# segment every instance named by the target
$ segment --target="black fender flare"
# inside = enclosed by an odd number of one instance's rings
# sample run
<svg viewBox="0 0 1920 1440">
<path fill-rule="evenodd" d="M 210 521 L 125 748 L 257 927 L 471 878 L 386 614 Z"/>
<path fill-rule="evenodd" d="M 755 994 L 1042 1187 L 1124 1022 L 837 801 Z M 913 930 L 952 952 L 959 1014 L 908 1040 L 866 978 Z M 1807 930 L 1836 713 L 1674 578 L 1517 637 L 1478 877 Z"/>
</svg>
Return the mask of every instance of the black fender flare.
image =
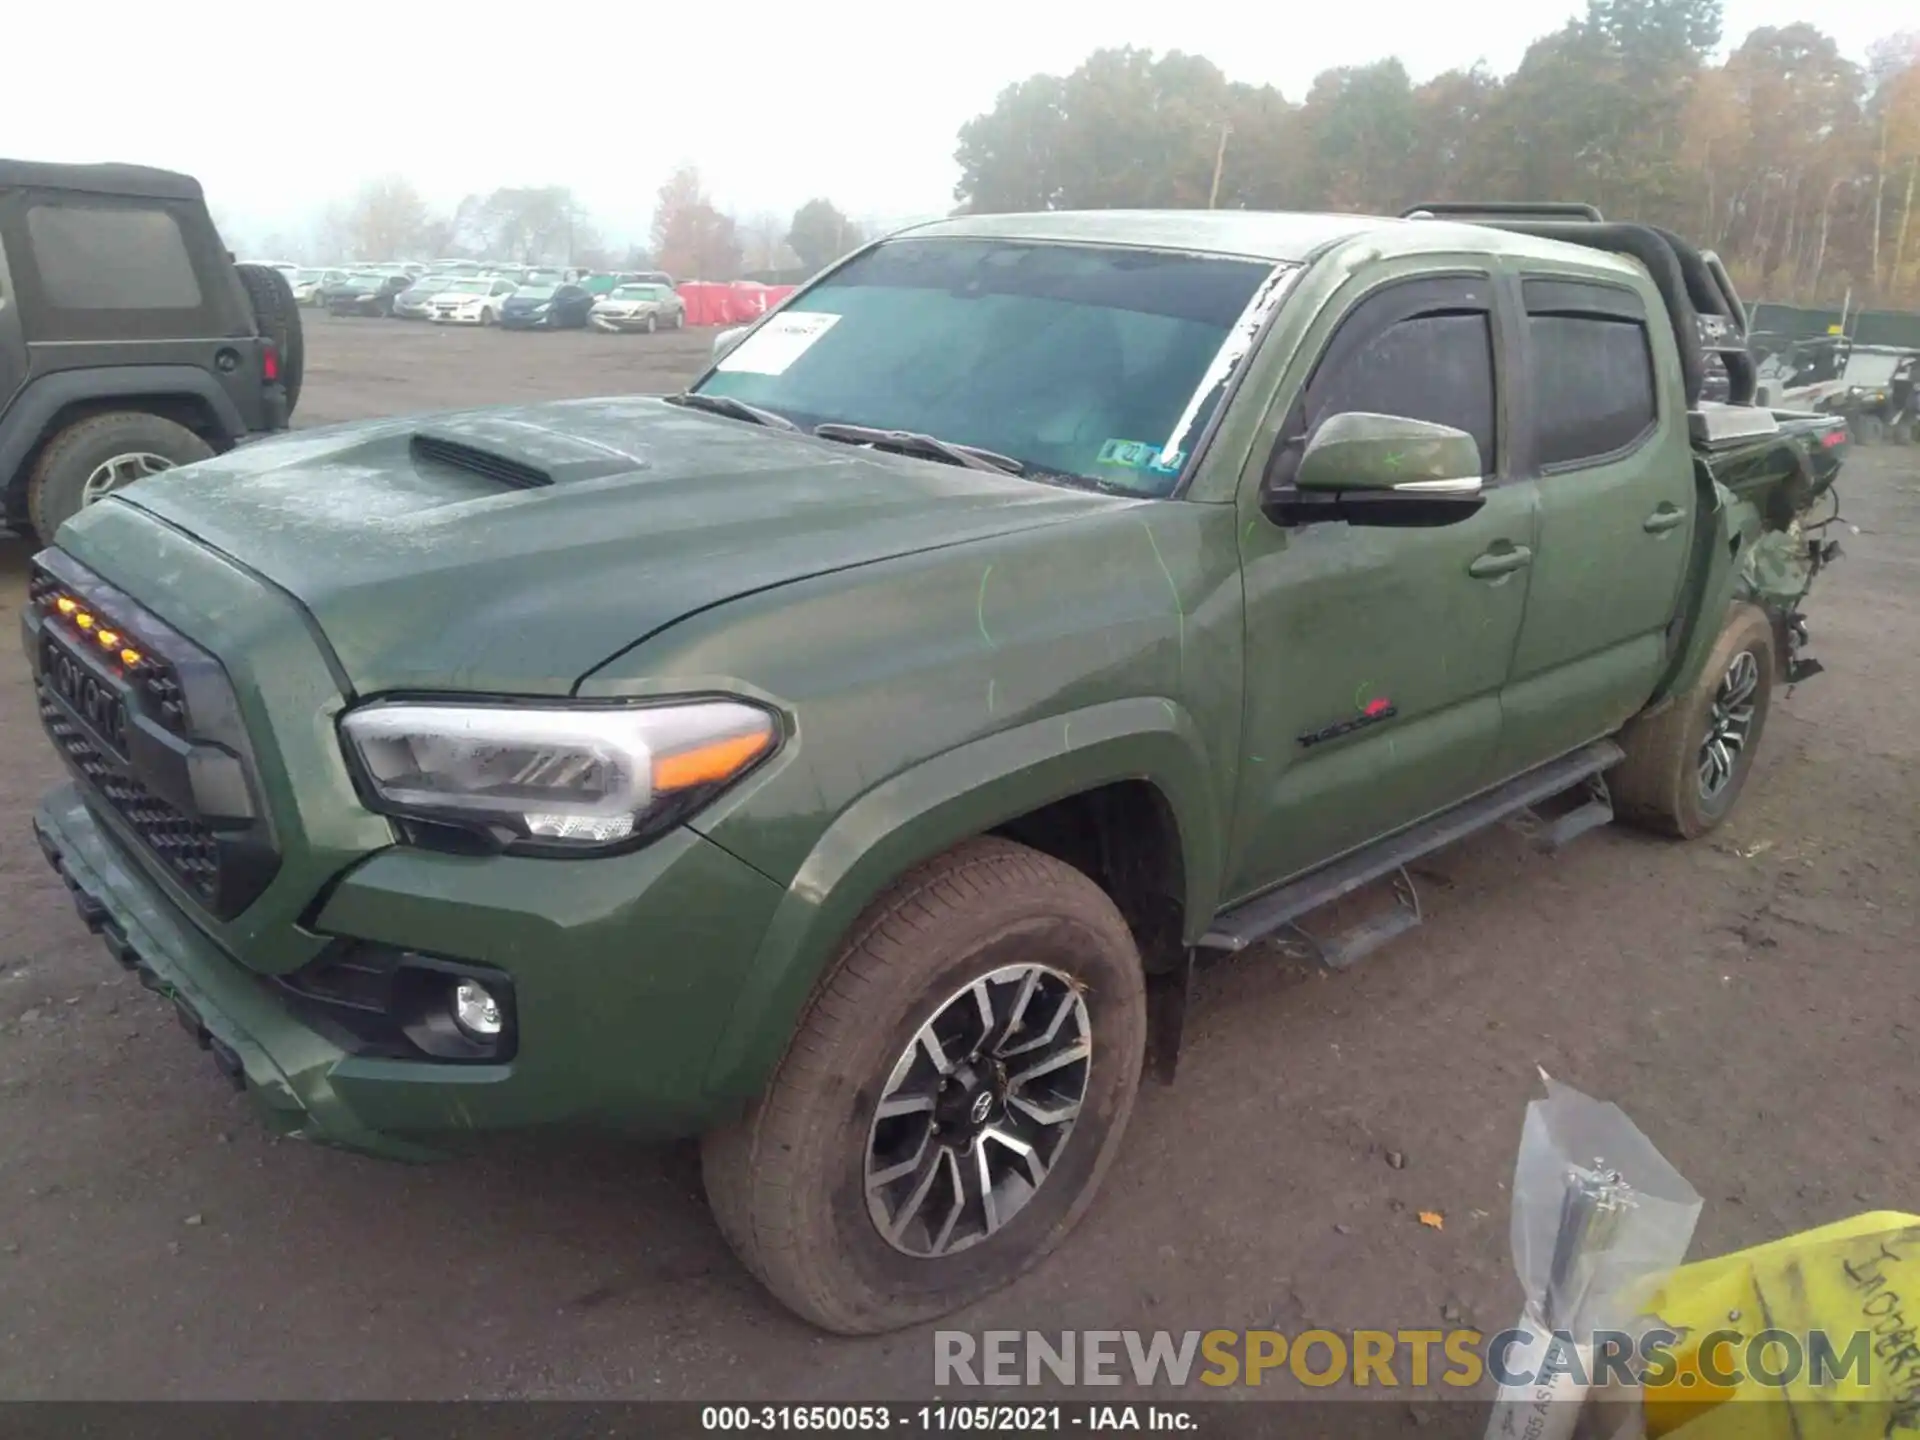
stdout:
<svg viewBox="0 0 1920 1440">
<path fill-rule="evenodd" d="M 19 481 L 23 463 L 45 434 L 50 423 L 63 408 L 76 402 L 138 396 L 183 396 L 203 401 L 212 413 L 226 443 L 233 444 L 247 431 L 237 406 L 211 373 L 191 365 L 139 365 L 55 371 L 28 381 L 0 419 L 0 483 L 9 490 Z"/>
</svg>

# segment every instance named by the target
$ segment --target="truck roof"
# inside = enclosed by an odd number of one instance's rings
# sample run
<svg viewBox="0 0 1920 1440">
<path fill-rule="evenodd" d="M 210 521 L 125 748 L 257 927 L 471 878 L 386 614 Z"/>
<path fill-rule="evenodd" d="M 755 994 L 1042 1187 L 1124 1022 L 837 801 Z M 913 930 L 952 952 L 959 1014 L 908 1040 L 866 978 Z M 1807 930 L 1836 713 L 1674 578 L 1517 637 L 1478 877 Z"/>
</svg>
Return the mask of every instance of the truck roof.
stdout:
<svg viewBox="0 0 1920 1440">
<path fill-rule="evenodd" d="M 1432 219 L 1412 220 L 1361 214 L 1219 210 L 1096 210 L 957 216 L 908 227 L 897 235 L 1096 242 L 1250 257 L 1274 262 L 1302 263 L 1326 247 L 1365 234 L 1393 253 L 1464 250 L 1558 258 L 1621 274 L 1642 274 L 1639 268 L 1614 253 L 1479 224 Z"/>
<path fill-rule="evenodd" d="M 191 201 L 203 200 L 202 185 L 191 176 L 156 168 L 124 164 L 72 164 L 0 159 L 0 189 L 19 188 L 58 189 L 97 194 Z"/>
</svg>

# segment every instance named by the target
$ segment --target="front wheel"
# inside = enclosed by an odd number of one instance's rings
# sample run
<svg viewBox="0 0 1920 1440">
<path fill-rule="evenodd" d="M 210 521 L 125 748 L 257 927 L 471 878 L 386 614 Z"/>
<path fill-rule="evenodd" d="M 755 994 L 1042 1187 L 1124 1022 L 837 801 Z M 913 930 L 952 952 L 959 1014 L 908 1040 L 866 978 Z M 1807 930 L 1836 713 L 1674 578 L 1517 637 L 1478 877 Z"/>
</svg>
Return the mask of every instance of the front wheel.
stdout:
<svg viewBox="0 0 1920 1440">
<path fill-rule="evenodd" d="M 480 326 L 487 327 L 494 325 L 494 315 L 491 309 L 483 308 L 480 317 Z"/>
<path fill-rule="evenodd" d="M 647 314 L 645 321 L 645 331 L 650 334 L 655 333 L 658 327 L 657 317 L 652 314 Z"/>
<path fill-rule="evenodd" d="M 821 983 L 766 1091 L 741 1120 L 702 1142 L 705 1185 L 720 1228 L 743 1262 L 784 1304 L 819 1327 L 845 1334 L 882 1333 L 949 1313 L 1009 1283 L 1058 1246 L 1085 1212 L 1119 1147 L 1141 1074 L 1147 1019 L 1141 961 L 1127 925 L 1107 895 L 1078 869 L 1023 846 L 992 838 L 972 841 L 908 874 L 869 908 Z"/>
<path fill-rule="evenodd" d="M 1886 439 L 1886 424 L 1878 415 L 1868 414 L 1855 415 L 1850 421 L 1849 425 L 1854 443 L 1863 446 L 1877 446 Z"/>
<path fill-rule="evenodd" d="M 1732 610 L 1705 668 L 1692 689 L 1655 715 L 1632 721 L 1620 738 L 1627 757 L 1607 778 L 1617 813 L 1630 824 L 1680 838 L 1693 839 L 1717 827 L 1730 813 L 1748 777 L 1768 715 L 1778 666 L 1773 625 L 1760 608 L 1742 603 Z"/>
</svg>

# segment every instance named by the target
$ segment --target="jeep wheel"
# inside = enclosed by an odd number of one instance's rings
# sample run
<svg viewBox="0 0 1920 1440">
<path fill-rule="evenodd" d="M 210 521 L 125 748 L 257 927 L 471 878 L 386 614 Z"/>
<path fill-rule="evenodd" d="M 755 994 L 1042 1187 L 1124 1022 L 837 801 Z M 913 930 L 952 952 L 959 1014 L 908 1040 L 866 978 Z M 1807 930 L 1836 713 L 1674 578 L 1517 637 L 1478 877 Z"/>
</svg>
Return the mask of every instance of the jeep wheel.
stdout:
<svg viewBox="0 0 1920 1440">
<path fill-rule="evenodd" d="M 1716 828 L 1731 810 L 1746 781 L 1769 711 L 1777 664 L 1773 627 L 1764 612 L 1751 604 L 1734 607 L 1701 676 L 1688 695 L 1676 697 L 1664 712 L 1630 723 L 1622 737 L 1627 759 L 1607 776 L 1617 814 L 1632 825 L 1689 840 Z"/>
<path fill-rule="evenodd" d="M 286 394 L 288 416 L 292 414 L 298 403 L 304 376 L 304 326 L 291 286 L 284 272 L 267 266 L 243 264 L 236 268 L 249 297 L 260 335 L 275 347 L 281 384 Z"/>
<path fill-rule="evenodd" d="M 1861 446 L 1876 446 L 1884 442 L 1886 429 L 1885 422 L 1876 414 L 1860 414 L 1852 417 L 1848 423 L 1854 443 Z"/>
<path fill-rule="evenodd" d="M 50 543 L 59 526 L 86 505 L 145 476 L 210 457 L 214 451 L 192 431 L 154 414 L 130 411 L 101 414 L 80 421 L 59 432 L 46 444 L 29 474 L 27 494 L 30 523 L 43 543 Z"/>
<path fill-rule="evenodd" d="M 817 990 L 770 1084 L 742 1120 L 703 1141 L 704 1184 L 721 1230 L 748 1269 L 791 1309 L 824 1329 L 853 1335 L 897 1329 L 962 1307 L 1015 1279 L 1061 1243 L 1091 1202 L 1123 1135 L 1142 1067 L 1147 1016 L 1141 962 L 1125 921 L 1099 886 L 1065 863 L 1005 840 L 969 842 L 908 874 L 869 908 Z"/>
</svg>

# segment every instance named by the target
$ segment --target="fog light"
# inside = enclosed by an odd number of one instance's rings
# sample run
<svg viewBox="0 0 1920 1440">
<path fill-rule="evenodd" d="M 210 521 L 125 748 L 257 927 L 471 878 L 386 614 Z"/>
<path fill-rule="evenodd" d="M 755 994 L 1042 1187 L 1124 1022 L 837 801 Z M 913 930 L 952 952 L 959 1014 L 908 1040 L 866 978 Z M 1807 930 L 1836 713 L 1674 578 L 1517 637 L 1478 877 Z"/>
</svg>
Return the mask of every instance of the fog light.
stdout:
<svg viewBox="0 0 1920 1440">
<path fill-rule="evenodd" d="M 481 1039 L 491 1039 L 500 1035 L 502 1027 L 501 1012 L 495 999 L 483 986 L 470 981 L 463 981 L 456 986 L 453 993 L 452 1012 L 457 1025 L 469 1035 Z"/>
</svg>

